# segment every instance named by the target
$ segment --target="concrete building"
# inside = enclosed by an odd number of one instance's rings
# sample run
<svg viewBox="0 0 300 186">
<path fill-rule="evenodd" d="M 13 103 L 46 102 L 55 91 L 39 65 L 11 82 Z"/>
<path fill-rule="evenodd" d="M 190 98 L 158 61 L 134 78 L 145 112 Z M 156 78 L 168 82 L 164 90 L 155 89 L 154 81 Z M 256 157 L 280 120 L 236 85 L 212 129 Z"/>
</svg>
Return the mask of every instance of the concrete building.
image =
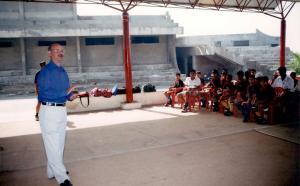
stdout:
<svg viewBox="0 0 300 186">
<path fill-rule="evenodd" d="M 266 75 L 270 76 L 279 65 L 279 37 L 275 37 L 267 35 L 257 30 L 256 33 L 242 34 L 216 35 L 194 36 L 179 37 L 176 41 L 176 49 L 178 65 L 181 72 L 186 73 L 192 68 L 199 70 L 205 73 L 209 73 L 213 69 L 226 69 L 235 75 L 235 72 L 239 70 L 246 70 L 249 68 L 254 68 Z M 291 52 L 289 48 L 286 48 L 286 58 L 287 62 L 291 60 Z"/>
<path fill-rule="evenodd" d="M 81 89 L 88 90 L 96 86 L 101 87 L 110 87 L 117 82 L 121 88 L 125 82 L 123 67 L 122 24 L 122 16 L 77 16 L 76 4 L 65 4 L 0 1 L 0 93 L 6 93 L 11 92 L 16 93 L 33 92 L 33 81 L 35 74 L 39 69 L 39 63 L 47 58 L 47 47 L 52 42 L 60 42 L 66 50 L 64 66 L 69 73 L 71 81 L 79 85 Z M 166 15 L 146 16 L 130 16 L 131 52 L 133 80 L 133 86 L 151 83 L 157 86 L 167 86 L 174 81 L 174 74 L 179 71 L 185 75 L 192 68 L 207 74 L 213 69 L 226 69 L 234 75 L 236 71 L 243 69 L 254 68 L 266 75 L 270 76 L 279 64 L 279 37 L 269 36 L 257 30 L 256 33 L 244 34 L 197 36 L 175 37 L 183 32 L 183 28 L 179 27 L 166 12 Z M 286 53 L 287 63 L 291 58 L 291 53 L 288 47 Z"/>
<path fill-rule="evenodd" d="M 35 74 L 39 69 L 39 63 L 43 60 L 47 60 L 47 46 L 52 42 L 58 42 L 64 45 L 66 51 L 64 65 L 72 80 L 84 88 L 90 88 L 91 86 L 108 87 L 115 83 L 119 83 L 120 87 L 124 85 L 123 59 L 122 38 L 122 16 L 78 16 L 76 12 L 76 5 L 70 4 L 39 3 L 21 2 L 0 2 L 0 83 L 2 86 L 32 84 Z M 165 86 L 170 84 L 174 80 L 174 75 L 178 70 L 175 51 L 176 34 L 182 34 L 183 30 L 167 15 L 149 16 L 130 16 L 131 52 L 132 53 L 133 85 L 142 85 L 150 82 L 158 86 Z M 1 90 L 9 89 L 9 86 Z M 22 89 L 27 86 L 21 86 Z"/>
</svg>

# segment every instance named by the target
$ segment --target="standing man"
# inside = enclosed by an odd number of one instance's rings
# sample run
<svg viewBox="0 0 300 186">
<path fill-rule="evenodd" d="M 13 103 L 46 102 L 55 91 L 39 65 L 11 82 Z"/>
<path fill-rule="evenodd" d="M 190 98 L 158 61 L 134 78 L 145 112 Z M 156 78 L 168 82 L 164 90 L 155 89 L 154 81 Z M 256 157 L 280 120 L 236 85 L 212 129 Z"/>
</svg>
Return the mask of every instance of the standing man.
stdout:
<svg viewBox="0 0 300 186">
<path fill-rule="evenodd" d="M 35 86 L 35 95 L 39 96 L 38 95 L 38 91 L 37 78 L 40 72 L 40 71 L 44 66 L 45 68 L 46 63 L 47 62 L 44 61 L 40 62 L 40 68 L 42 68 L 36 73 L 34 82 Z M 42 102 L 38 101 L 36 107 L 36 111 L 35 120 L 38 121 L 39 121 L 39 117 L 38 115 L 40 108 L 41 103 Z"/>
<path fill-rule="evenodd" d="M 38 100 L 42 103 L 40 111 L 40 123 L 43 140 L 48 162 L 47 163 L 47 177 L 50 179 L 55 177 L 58 183 L 62 186 L 72 186 L 72 184 L 63 163 L 63 158 L 67 120 L 66 103 L 67 100 L 72 101 L 79 95 L 71 93 L 75 86 L 70 87 L 70 82 L 67 73 L 61 65 L 64 57 L 64 51 L 62 45 L 55 43 L 48 46 L 48 55 L 50 59 L 48 64 L 42 69 L 37 79 L 38 87 Z"/>
</svg>

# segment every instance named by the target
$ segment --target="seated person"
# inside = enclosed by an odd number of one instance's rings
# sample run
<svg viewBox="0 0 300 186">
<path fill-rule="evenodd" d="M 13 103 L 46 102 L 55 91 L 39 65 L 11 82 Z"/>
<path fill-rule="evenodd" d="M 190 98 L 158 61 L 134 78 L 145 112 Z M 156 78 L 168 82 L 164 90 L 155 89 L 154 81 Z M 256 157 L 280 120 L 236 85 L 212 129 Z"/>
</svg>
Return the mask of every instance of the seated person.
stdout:
<svg viewBox="0 0 300 186">
<path fill-rule="evenodd" d="M 205 81 L 203 77 L 202 78 L 202 73 L 199 71 L 197 71 L 196 74 L 199 79 L 200 79 L 201 85 L 204 85 L 205 83 Z"/>
<path fill-rule="evenodd" d="M 273 79 L 269 80 L 269 84 L 272 86 L 274 82 L 277 78 L 279 76 L 279 72 L 277 69 L 273 74 L 272 78 Z"/>
<path fill-rule="evenodd" d="M 216 112 L 219 110 L 219 102 L 218 104 L 219 98 L 221 94 L 220 90 L 221 86 L 219 75 L 218 71 L 215 68 L 212 72 L 211 76 L 211 80 L 210 81 L 207 85 L 207 87 L 211 88 L 211 89 L 210 93 L 212 98 L 213 104 L 213 111 Z"/>
<path fill-rule="evenodd" d="M 197 94 L 197 90 L 200 86 L 201 84 L 200 79 L 196 76 L 196 72 L 195 70 L 191 70 L 189 74 L 190 74 L 190 77 L 187 77 L 184 83 L 185 87 L 184 86 L 183 91 L 177 94 L 179 100 L 180 100 L 185 103 L 184 104 L 183 112 L 187 112 L 188 107 L 188 103 L 190 95 L 194 95 Z"/>
<path fill-rule="evenodd" d="M 278 68 L 279 74 L 279 75 L 274 81 L 272 85 L 273 88 L 277 87 L 281 87 L 288 91 L 293 92 L 295 91 L 294 82 L 294 81 L 291 77 L 286 75 L 286 67 L 280 67 Z"/>
<path fill-rule="evenodd" d="M 283 97 L 281 98 L 282 100 L 282 111 L 284 115 L 285 119 L 284 118 L 285 121 L 291 119 L 289 116 L 294 110 L 299 108 L 297 103 L 297 95 L 295 95 L 295 91 L 294 80 L 289 76 L 287 76 L 286 71 L 286 67 L 278 67 L 279 75 L 274 81 L 272 85 L 273 88 L 280 87 L 284 89 L 285 89 L 285 93 Z"/>
<path fill-rule="evenodd" d="M 238 71 L 237 74 L 237 80 L 235 84 L 235 93 L 236 95 L 239 91 L 240 92 L 242 96 L 245 96 L 246 92 L 247 92 L 247 88 L 249 84 L 249 80 L 248 83 L 244 78 L 244 72 L 242 71 Z"/>
<path fill-rule="evenodd" d="M 248 70 L 244 72 L 245 82 L 246 80 L 247 85 L 249 85 L 249 80 L 250 72 Z"/>
<path fill-rule="evenodd" d="M 257 107 L 257 111 L 255 112 L 257 119 L 257 123 L 260 124 L 265 124 L 266 122 L 265 118 L 263 118 L 264 113 L 264 109 L 269 107 L 270 103 L 273 99 L 275 94 L 274 90 L 270 84 L 268 82 L 268 78 L 267 76 L 263 76 L 258 79 L 259 84 L 259 88 L 257 93 L 256 96 L 256 101 L 255 103 Z"/>
<path fill-rule="evenodd" d="M 220 78 L 220 83 L 222 88 L 223 87 L 226 81 L 226 78 L 228 74 L 226 70 L 222 70 Z"/>
<path fill-rule="evenodd" d="M 199 71 L 197 71 L 197 77 L 200 79 L 201 83 L 201 89 L 204 87 L 205 83 L 205 81 L 203 77 L 202 78 L 202 73 Z M 200 94 L 200 91 L 199 94 L 201 102 L 202 107 L 205 107 L 206 101 L 205 96 Z"/>
<path fill-rule="evenodd" d="M 227 74 L 225 79 L 225 83 L 224 81 L 222 89 L 222 94 L 220 98 L 220 101 L 223 106 L 224 106 L 225 110 L 224 115 L 226 116 L 230 116 L 234 113 L 232 112 L 233 110 L 234 92 L 234 84 L 232 82 L 232 75 L 228 74 Z"/>
<path fill-rule="evenodd" d="M 164 96 L 165 95 L 167 99 L 167 104 L 166 102 L 165 106 L 168 106 L 172 104 L 171 94 L 173 93 L 177 94 L 177 93 L 181 92 L 184 86 L 184 84 L 182 80 L 181 79 L 180 73 L 176 73 L 176 78 L 174 83 L 175 84 L 171 86 L 168 91 L 164 92 Z"/>
<path fill-rule="evenodd" d="M 300 86 L 300 81 L 296 79 L 296 72 L 292 72 L 291 71 L 290 76 L 294 81 L 294 87 L 295 91 L 292 95 L 291 97 L 292 99 L 292 103 L 289 108 L 292 114 L 292 118 L 295 118 L 296 122 L 298 120 L 299 122 L 299 116 L 300 118 L 299 112 L 300 114 L 299 110 L 300 106 L 299 108 L 300 101 L 299 100 L 300 96 L 299 98 Z"/>
<path fill-rule="evenodd" d="M 293 80 L 294 81 L 294 85 L 295 91 L 298 91 L 299 93 L 300 89 L 300 81 L 296 79 L 296 72 L 292 72 L 291 71 L 290 76 Z"/>
<path fill-rule="evenodd" d="M 240 110 L 242 110 L 241 107 L 242 102 L 245 102 L 247 100 L 246 96 L 247 92 L 247 88 L 249 85 L 249 75 L 250 75 L 249 71 L 246 71 L 245 73 L 241 70 L 239 71 L 238 71 L 236 75 L 237 75 L 237 82 L 236 80 L 235 85 L 234 99 L 233 101 L 235 106 Z M 245 74 L 245 78 L 244 80 L 244 76 Z M 247 79 L 246 77 L 247 74 Z"/>
<path fill-rule="evenodd" d="M 238 109 L 242 112 L 243 116 L 243 122 L 247 122 L 249 119 L 249 117 L 252 107 L 255 107 L 256 97 L 256 95 L 258 91 L 258 85 L 255 79 L 255 76 L 253 75 L 249 75 L 248 82 L 249 80 L 249 87 L 248 85 L 246 94 L 245 99 L 247 101 L 242 102 L 241 104 L 237 104 Z M 245 98 L 242 98 L 241 96 L 239 101 L 241 101 Z M 237 98 L 238 100 L 238 97 Z"/>
<path fill-rule="evenodd" d="M 247 70 L 251 73 L 249 74 L 252 75 L 256 76 L 256 69 L 249 69 Z"/>
</svg>

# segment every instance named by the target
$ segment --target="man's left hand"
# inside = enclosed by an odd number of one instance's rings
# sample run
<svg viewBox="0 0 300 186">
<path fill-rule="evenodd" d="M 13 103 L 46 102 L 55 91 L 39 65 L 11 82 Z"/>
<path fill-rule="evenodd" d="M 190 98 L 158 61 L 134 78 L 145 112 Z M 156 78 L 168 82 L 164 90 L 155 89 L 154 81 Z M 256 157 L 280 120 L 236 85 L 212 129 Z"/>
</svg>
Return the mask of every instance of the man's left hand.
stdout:
<svg viewBox="0 0 300 186">
<path fill-rule="evenodd" d="M 70 98 L 70 101 L 72 101 L 78 97 L 78 93 L 74 93 Z"/>
</svg>

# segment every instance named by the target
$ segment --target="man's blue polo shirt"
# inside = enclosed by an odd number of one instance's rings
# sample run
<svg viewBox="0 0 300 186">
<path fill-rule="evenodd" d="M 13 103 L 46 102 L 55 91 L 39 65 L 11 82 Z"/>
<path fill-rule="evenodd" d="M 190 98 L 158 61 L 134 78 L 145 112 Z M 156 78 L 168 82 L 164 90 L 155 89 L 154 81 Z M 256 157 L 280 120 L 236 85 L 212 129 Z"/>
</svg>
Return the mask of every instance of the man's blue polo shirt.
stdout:
<svg viewBox="0 0 300 186">
<path fill-rule="evenodd" d="M 38 89 L 39 90 L 38 99 L 41 102 L 66 103 L 65 102 L 70 99 L 71 95 L 72 94 L 67 94 L 67 92 L 70 87 L 70 82 L 67 74 L 64 68 L 60 66 L 57 66 L 54 62 L 50 60 L 49 62 L 40 72 L 37 79 Z"/>
</svg>

